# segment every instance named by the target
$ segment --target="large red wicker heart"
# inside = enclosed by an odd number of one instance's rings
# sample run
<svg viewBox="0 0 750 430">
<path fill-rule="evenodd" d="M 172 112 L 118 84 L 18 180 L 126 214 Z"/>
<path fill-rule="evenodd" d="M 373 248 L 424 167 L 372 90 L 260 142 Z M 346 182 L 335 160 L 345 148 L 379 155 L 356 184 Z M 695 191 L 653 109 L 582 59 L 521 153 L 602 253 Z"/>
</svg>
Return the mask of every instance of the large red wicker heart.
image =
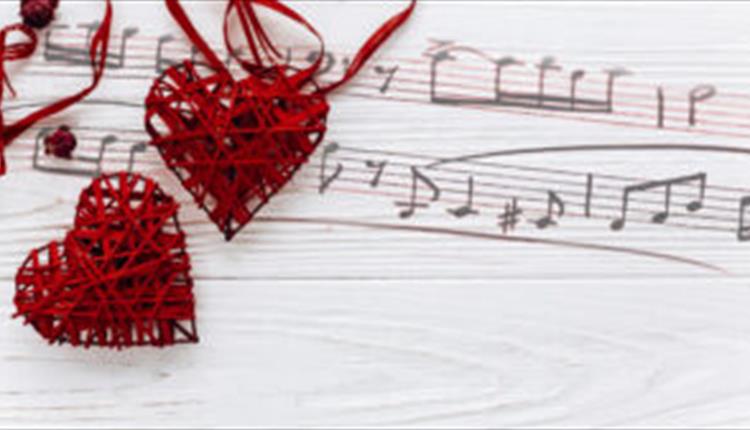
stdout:
<svg viewBox="0 0 750 430">
<path fill-rule="evenodd" d="M 16 316 L 22 316 L 49 342 L 88 346 L 124 347 L 145 345 L 164 346 L 179 343 L 197 342 L 189 258 L 184 235 L 177 220 L 178 205 L 173 198 L 165 194 L 154 181 L 138 175 L 119 173 L 98 178 L 81 194 L 73 227 L 62 242 L 54 241 L 44 247 L 33 250 L 17 272 L 15 303 L 17 310 Z"/>
<path fill-rule="evenodd" d="M 229 241 L 274 195 L 284 187 L 323 139 L 329 110 L 326 95 L 352 79 L 385 41 L 410 17 L 417 0 L 412 0 L 406 8 L 382 24 L 349 61 L 341 78 L 319 88 L 314 79 L 321 73 L 326 53 L 321 35 L 306 19 L 293 9 L 277 0 L 228 0 L 224 16 L 224 40 L 230 60 L 236 61 L 247 77 L 235 81 L 226 61 L 221 60 L 199 33 L 178 0 L 166 0 L 167 9 L 203 58 L 210 73 L 200 75 L 191 60 L 168 69 L 156 80 L 146 99 L 146 128 L 165 162 Z M 303 68 L 291 67 L 291 54 L 284 58 L 267 31 L 257 10 L 260 6 L 299 25 L 317 39 L 320 45 L 319 55 Z M 244 57 L 234 46 L 230 22 L 236 17 L 240 23 L 249 57 Z"/>
<path fill-rule="evenodd" d="M 192 62 L 169 68 L 155 83 L 146 100 L 146 128 L 164 161 L 229 241 L 291 178 L 324 138 L 329 107 L 324 95 L 313 91 L 305 93 L 291 84 L 284 67 L 272 67 L 250 75 L 242 80 L 235 80 L 229 73 L 215 72 L 202 77 Z"/>
</svg>

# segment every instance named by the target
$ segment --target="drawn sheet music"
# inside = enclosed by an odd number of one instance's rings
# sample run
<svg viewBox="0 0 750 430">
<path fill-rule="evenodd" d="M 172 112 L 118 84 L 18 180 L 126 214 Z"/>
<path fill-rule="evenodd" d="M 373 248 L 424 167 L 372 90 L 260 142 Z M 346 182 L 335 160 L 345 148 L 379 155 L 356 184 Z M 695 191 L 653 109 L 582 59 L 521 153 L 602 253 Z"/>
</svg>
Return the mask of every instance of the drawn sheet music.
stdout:
<svg viewBox="0 0 750 430">
<path fill-rule="evenodd" d="M 298 175 L 233 242 L 227 244 L 165 166 L 143 131 L 143 100 L 152 81 L 169 65 L 197 55 L 159 1 L 115 1 L 115 25 L 104 82 L 85 102 L 29 131 L 6 150 L 9 172 L 0 181 L 0 279 L 0 426 L 180 425 L 361 426 L 750 426 L 750 93 L 750 4 L 577 2 L 421 1 L 412 19 L 351 84 L 332 95 L 328 136 Z M 200 344 L 161 350 L 100 351 L 47 346 L 13 316 L 14 273 L 28 251 L 64 234 L 80 189 L 101 172 L 128 169 L 152 176 L 179 200 L 194 267 Z M 6 100 L 4 114 L 11 119 L 85 84 L 89 73 L 87 45 L 101 11 L 90 2 L 67 2 L 32 60 L 7 67 L 19 98 Z M 339 77 L 366 36 L 401 5 L 396 2 L 307 1 L 292 3 L 323 32 L 329 52 L 318 80 L 325 83 Z M 222 2 L 187 2 L 196 25 L 239 76 L 243 72 L 225 52 L 221 36 Z M 268 16 L 283 40 L 289 63 L 302 66 L 313 60 L 319 47 L 282 21 Z M 62 122 L 74 127 L 80 142 L 72 160 L 51 159 L 40 146 L 45 135 Z M 2 2 L 0 14 L 6 22 L 15 19 L 16 3 Z"/>
</svg>

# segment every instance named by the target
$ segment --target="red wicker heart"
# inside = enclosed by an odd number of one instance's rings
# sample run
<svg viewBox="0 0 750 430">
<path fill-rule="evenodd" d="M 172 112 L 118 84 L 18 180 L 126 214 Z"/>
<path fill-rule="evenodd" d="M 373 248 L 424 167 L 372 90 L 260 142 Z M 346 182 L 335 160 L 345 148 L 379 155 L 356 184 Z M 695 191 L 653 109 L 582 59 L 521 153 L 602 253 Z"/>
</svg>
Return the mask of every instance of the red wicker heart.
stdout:
<svg viewBox="0 0 750 430">
<path fill-rule="evenodd" d="M 289 181 L 323 139 L 329 107 L 324 95 L 313 91 L 305 93 L 292 84 L 284 67 L 266 68 L 238 81 L 226 72 L 214 72 L 202 77 L 192 62 L 169 68 L 155 83 L 146 100 L 147 111 L 146 128 L 166 164 L 177 176 L 187 190 L 229 240 Z"/>
<path fill-rule="evenodd" d="M 23 316 L 47 341 L 87 346 L 127 347 L 144 345 L 163 346 L 179 343 L 197 342 L 189 258 L 184 235 L 177 220 L 178 204 L 151 180 L 138 175 L 119 173 L 98 178 L 81 194 L 73 228 L 61 243 L 55 241 L 41 248 L 33 250 L 17 272 L 15 303 L 17 310 L 16 316 Z"/>
</svg>

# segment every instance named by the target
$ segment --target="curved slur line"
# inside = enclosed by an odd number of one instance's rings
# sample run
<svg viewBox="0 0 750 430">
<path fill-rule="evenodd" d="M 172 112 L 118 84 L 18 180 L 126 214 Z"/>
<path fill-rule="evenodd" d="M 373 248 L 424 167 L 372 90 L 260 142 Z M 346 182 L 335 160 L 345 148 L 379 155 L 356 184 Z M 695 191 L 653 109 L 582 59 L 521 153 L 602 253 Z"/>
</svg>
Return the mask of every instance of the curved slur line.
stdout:
<svg viewBox="0 0 750 430">
<path fill-rule="evenodd" d="M 287 223 L 332 225 L 401 231 L 406 231 L 460 237 L 520 243 L 547 245 L 562 247 L 609 252 L 625 254 L 683 264 L 726 275 L 732 274 L 721 267 L 693 259 L 662 253 L 618 246 L 593 244 L 560 240 L 535 238 L 524 236 L 509 236 L 438 227 L 401 225 L 395 224 L 354 221 L 325 218 L 285 217 L 262 216 L 255 218 L 255 222 L 278 223 Z"/>
</svg>

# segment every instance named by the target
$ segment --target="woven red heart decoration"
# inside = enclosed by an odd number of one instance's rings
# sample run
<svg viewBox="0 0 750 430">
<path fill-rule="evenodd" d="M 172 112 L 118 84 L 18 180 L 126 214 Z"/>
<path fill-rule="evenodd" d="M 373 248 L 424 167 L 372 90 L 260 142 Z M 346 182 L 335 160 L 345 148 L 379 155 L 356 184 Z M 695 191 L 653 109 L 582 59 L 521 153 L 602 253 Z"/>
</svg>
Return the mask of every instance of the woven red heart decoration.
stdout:
<svg viewBox="0 0 750 430">
<path fill-rule="evenodd" d="M 116 348 L 147 345 L 158 346 L 197 342 L 190 264 L 185 238 L 177 219 L 178 204 L 152 180 L 135 174 L 119 173 L 99 177 L 81 193 L 73 228 L 62 242 L 54 241 L 44 247 L 33 250 L 17 272 L 15 303 L 17 310 L 16 317 L 21 316 L 51 343 L 69 343 L 75 346 L 103 346 Z"/>
<path fill-rule="evenodd" d="M 316 93 L 303 94 L 289 82 L 282 68 L 267 69 L 263 75 L 252 75 L 239 81 L 234 80 L 231 75 L 219 72 L 202 77 L 191 62 L 168 69 L 154 85 L 145 103 L 149 106 L 146 127 L 166 164 L 229 240 L 237 233 L 270 198 L 286 184 L 301 165 L 305 163 L 324 136 L 328 105 L 324 96 Z"/>
<path fill-rule="evenodd" d="M 275 0 L 228 0 L 224 28 L 226 47 L 248 76 L 236 80 L 225 65 L 198 33 L 177 0 L 165 0 L 169 11 L 207 61 L 206 72 L 201 72 L 191 60 L 169 68 L 155 82 L 146 99 L 146 129 L 166 164 L 174 173 L 199 206 L 205 210 L 227 240 L 231 240 L 275 194 L 287 184 L 324 138 L 329 107 L 325 96 L 355 76 L 370 56 L 407 20 L 415 6 L 415 0 L 403 11 L 382 25 L 360 50 L 340 80 L 321 88 L 313 79 L 321 66 L 324 53 L 322 38 L 312 25 L 292 9 Z M 298 69 L 278 62 L 281 56 L 266 32 L 254 6 L 263 6 L 302 25 L 321 42 L 320 56 L 308 68 Z M 228 35 L 229 21 L 236 11 L 252 58 L 247 60 L 238 56 Z"/>
</svg>

